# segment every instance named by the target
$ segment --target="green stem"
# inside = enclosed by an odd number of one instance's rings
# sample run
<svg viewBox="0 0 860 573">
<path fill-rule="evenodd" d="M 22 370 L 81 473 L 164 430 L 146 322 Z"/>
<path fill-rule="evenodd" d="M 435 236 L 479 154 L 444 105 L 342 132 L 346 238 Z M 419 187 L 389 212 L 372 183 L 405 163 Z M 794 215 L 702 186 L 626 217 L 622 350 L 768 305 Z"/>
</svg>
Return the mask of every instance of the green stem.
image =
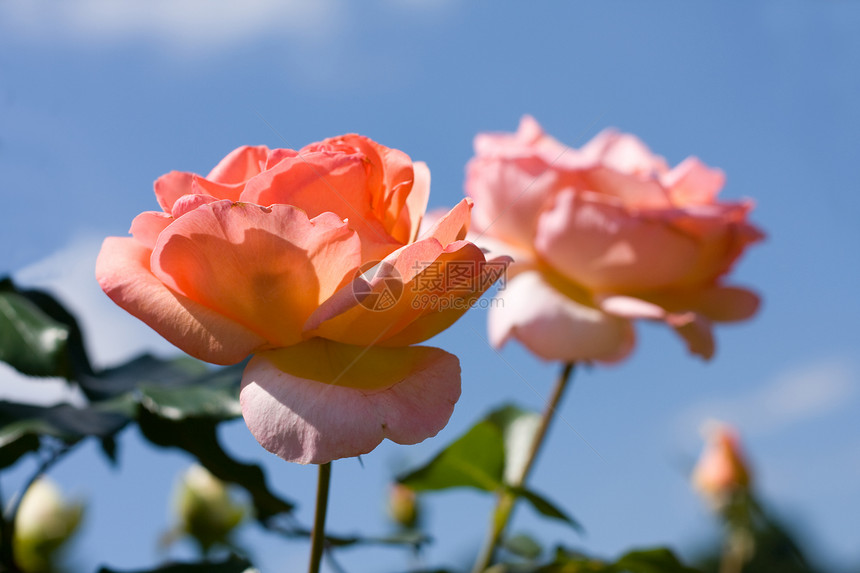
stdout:
<svg viewBox="0 0 860 573">
<path fill-rule="evenodd" d="M 573 362 L 564 365 L 563 369 L 556 382 L 551 395 L 547 403 L 520 476 L 514 479 L 509 485 L 515 488 L 523 487 L 531 471 L 565 391 L 570 382 L 575 366 Z M 507 490 L 498 493 L 496 504 L 493 511 L 491 524 L 486 541 L 472 569 L 472 573 L 483 573 L 492 563 L 497 548 L 501 540 L 516 503 L 516 495 Z"/>
<path fill-rule="evenodd" d="M 315 515 L 313 528 L 311 538 L 311 553 L 309 569 L 309 573 L 319 573 L 323 553 L 325 546 L 325 523 L 328 501 L 331 476 L 331 462 L 319 465 L 318 486 L 316 500 Z"/>
<path fill-rule="evenodd" d="M 719 573 L 742 573 L 743 567 L 746 560 L 746 555 L 742 548 L 738 546 L 735 540 L 731 539 L 731 533 L 724 544 L 720 564 Z"/>
</svg>

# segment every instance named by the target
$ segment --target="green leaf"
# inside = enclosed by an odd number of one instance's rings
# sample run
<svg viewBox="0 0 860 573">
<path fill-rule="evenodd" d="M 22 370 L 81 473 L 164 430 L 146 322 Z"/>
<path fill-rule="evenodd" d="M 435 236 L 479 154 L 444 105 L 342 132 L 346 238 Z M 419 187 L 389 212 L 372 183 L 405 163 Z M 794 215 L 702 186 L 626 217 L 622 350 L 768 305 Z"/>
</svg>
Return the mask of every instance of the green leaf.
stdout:
<svg viewBox="0 0 860 573">
<path fill-rule="evenodd" d="M 247 573 L 257 571 L 250 562 L 243 558 L 235 556 L 231 556 L 225 560 L 220 562 L 210 561 L 205 561 L 194 563 L 178 563 L 168 564 L 152 569 L 131 571 L 123 570 L 118 570 L 106 567 L 101 567 L 97 573 Z"/>
<path fill-rule="evenodd" d="M 543 552 L 542 546 L 531 536 L 524 534 L 519 534 L 503 540 L 502 547 L 509 552 L 517 556 L 525 559 L 531 561 L 538 559 Z"/>
<path fill-rule="evenodd" d="M 514 494 L 528 501 L 535 510 L 542 515 L 550 518 L 562 521 L 568 524 L 580 534 L 584 533 L 584 529 L 579 522 L 545 498 L 533 491 L 523 488 L 509 488 Z"/>
<path fill-rule="evenodd" d="M 0 447 L 0 469 L 8 467 L 16 463 L 21 457 L 30 452 L 39 450 L 41 443 L 37 435 L 27 433 L 13 438 Z"/>
<path fill-rule="evenodd" d="M 50 407 L 0 403 L 0 468 L 10 465 L 27 452 L 38 449 L 40 436 L 50 435 L 71 444 L 89 435 L 99 438 L 106 454 L 111 461 L 115 453 L 114 435 L 132 420 L 137 421 L 144 436 L 158 446 L 179 448 L 193 455 L 214 475 L 223 481 L 237 484 L 248 491 L 253 501 L 257 519 L 264 523 L 273 516 L 291 511 L 294 505 L 272 493 L 267 487 L 263 471 L 258 465 L 241 463 L 231 458 L 220 446 L 216 431 L 218 423 L 240 417 L 239 389 L 243 364 L 213 370 L 201 362 L 187 357 L 165 360 L 143 355 L 117 367 L 89 376 L 82 376 L 84 389 L 95 401 L 83 408 L 66 405 Z"/>
<path fill-rule="evenodd" d="M 540 415 L 511 405 L 507 405 L 493 411 L 424 466 L 398 478 L 399 482 L 417 491 L 439 490 L 456 487 L 469 487 L 485 491 L 495 492 L 506 489 L 523 498 L 541 515 L 562 521 L 570 525 L 578 532 L 582 532 L 582 527 L 576 520 L 545 498 L 530 490 L 520 487 L 514 488 L 506 485 L 520 478 L 540 421 Z"/>
<path fill-rule="evenodd" d="M 614 565 L 614 571 L 628 573 L 697 573 L 697 570 L 684 566 L 678 559 L 671 550 L 664 548 L 657 548 L 645 550 L 636 550 L 623 555 Z"/>
<path fill-rule="evenodd" d="M 226 384 L 218 384 L 181 387 L 151 386 L 145 385 L 140 388 L 140 402 L 148 410 L 164 418 L 175 420 L 181 420 L 192 417 L 203 417 L 227 420 L 238 417 L 242 414 L 238 399 L 238 386 L 232 383 Z"/>
<path fill-rule="evenodd" d="M 327 546 L 339 548 L 360 545 L 407 546 L 418 549 L 432 540 L 427 535 L 415 530 L 403 530 L 384 536 L 336 535 L 328 533 L 325 538 Z M 264 524 L 269 530 L 291 539 L 295 538 L 310 539 L 312 533 L 309 529 L 298 527 L 286 527 L 274 522 Z"/>
<path fill-rule="evenodd" d="M 424 466 L 399 478 L 399 482 L 418 491 L 425 490 L 437 490 L 455 487 L 470 487 L 486 491 L 496 491 L 504 487 L 505 478 L 510 474 L 512 465 L 508 462 L 521 463 L 523 443 L 530 445 L 534 427 L 530 422 L 536 414 L 509 405 L 493 411 Z"/>
<path fill-rule="evenodd" d="M 67 346 L 67 360 L 69 367 L 68 379 L 74 379 L 81 375 L 89 375 L 93 373 L 93 369 L 85 349 L 84 337 L 75 316 L 58 301 L 55 297 L 45 291 L 34 289 L 26 289 L 16 291 L 33 303 L 43 312 L 52 319 L 64 325 L 69 331 Z"/>
<path fill-rule="evenodd" d="M 7 278 L 0 282 L 0 361 L 6 362 L 21 373 L 32 376 L 45 377 L 59 376 L 66 377 L 70 375 L 70 364 L 66 353 L 69 336 L 69 328 L 52 318 L 24 296 Z"/>
<path fill-rule="evenodd" d="M 501 429 L 489 420 L 483 420 L 445 449 L 425 466 L 398 479 L 399 482 L 417 491 L 446 489 L 456 487 L 470 487 L 492 492 L 503 486 L 501 481 L 504 462 L 504 454 Z"/>
<path fill-rule="evenodd" d="M 100 407 L 77 407 L 66 404 L 47 407 L 0 401 L 0 468 L 13 464 L 25 453 L 38 449 L 41 436 L 51 436 L 69 444 L 74 443 L 88 436 L 95 436 L 103 439 L 111 437 L 124 427 L 130 421 L 124 413 Z"/>
<path fill-rule="evenodd" d="M 699 573 L 697 569 L 685 567 L 669 549 L 661 548 L 632 551 L 622 556 L 615 563 L 609 563 L 590 557 L 579 552 L 558 548 L 553 563 L 539 569 L 540 573 L 687 573 Z"/>
<path fill-rule="evenodd" d="M 208 382 L 207 377 L 221 376 L 218 370 L 212 370 L 204 363 L 187 356 L 171 359 L 160 359 L 147 354 L 143 354 L 119 366 L 103 370 L 95 374 L 78 376 L 77 382 L 90 400 L 104 400 L 135 391 L 144 386 L 191 386 Z"/>
</svg>

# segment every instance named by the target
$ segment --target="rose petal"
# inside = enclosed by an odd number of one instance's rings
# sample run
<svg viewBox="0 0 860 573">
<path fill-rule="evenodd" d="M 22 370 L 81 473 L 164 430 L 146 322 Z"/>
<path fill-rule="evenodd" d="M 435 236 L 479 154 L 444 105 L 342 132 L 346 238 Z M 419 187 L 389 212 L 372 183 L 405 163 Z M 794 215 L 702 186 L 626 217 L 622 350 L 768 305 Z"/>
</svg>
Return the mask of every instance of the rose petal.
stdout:
<svg viewBox="0 0 860 573">
<path fill-rule="evenodd" d="M 471 199 L 467 198 L 462 200 L 451 210 L 437 219 L 432 226 L 427 231 L 422 234 L 421 239 L 424 239 L 432 237 L 437 239 L 443 247 L 455 241 L 461 240 L 465 239 L 468 232 L 473 202 Z"/>
<path fill-rule="evenodd" d="M 668 166 L 663 158 L 654 154 L 650 150 L 642 141 L 632 134 L 622 133 L 614 129 L 607 129 L 601 132 L 580 149 L 580 153 L 594 162 L 620 173 L 642 175 L 646 176 L 657 175 L 668 170 Z"/>
<path fill-rule="evenodd" d="M 231 185 L 243 183 L 259 173 L 265 168 L 270 150 L 265 146 L 242 146 L 232 151 L 219 162 L 205 178 L 212 182 Z"/>
<path fill-rule="evenodd" d="M 709 360 L 715 352 L 715 342 L 711 328 L 712 324 L 708 317 L 693 311 L 670 311 L 662 307 L 647 301 L 625 296 L 611 296 L 603 298 L 600 302 L 600 308 L 610 314 L 629 319 L 647 319 L 665 322 L 675 330 L 684 340 L 690 352 Z M 719 305 L 722 294 L 715 294 L 714 303 Z M 734 310 L 717 308 L 715 312 L 725 311 L 729 316 Z"/>
<path fill-rule="evenodd" d="M 661 185 L 657 179 L 612 170 L 602 165 L 598 165 L 589 169 L 584 169 L 579 173 L 578 190 L 591 191 L 620 199 L 627 208 L 644 209 L 657 209 L 673 207 L 672 197 L 667 189 Z"/>
<path fill-rule="evenodd" d="M 677 286 L 689 277 L 691 267 L 696 264 L 700 248 L 699 244 L 664 222 L 641 213 L 627 211 L 621 204 L 606 201 L 596 194 L 567 192 L 558 193 L 553 206 L 540 217 L 540 228 L 535 241 L 535 248 L 544 259 L 562 274 L 596 292 L 637 292 Z"/>
<path fill-rule="evenodd" d="M 460 393 L 460 367 L 456 357 L 437 348 L 413 347 L 393 349 L 351 347 L 318 339 L 311 339 L 296 349 L 285 349 L 256 355 L 245 370 L 240 397 L 244 416 L 248 427 L 263 447 L 286 460 L 301 463 L 326 463 L 335 459 L 369 453 L 385 438 L 403 444 L 414 444 L 434 435 L 446 425 Z M 325 381 L 304 377 L 312 375 Z"/>
<path fill-rule="evenodd" d="M 526 271 L 509 280 L 506 285 L 497 295 L 498 304 L 490 308 L 489 319 L 489 334 L 491 343 L 499 348 L 512 338 L 519 340 L 532 352 L 543 359 L 564 361 L 595 360 L 611 362 L 624 358 L 633 348 L 634 334 L 632 324 L 627 320 L 609 315 L 597 309 L 579 304 L 551 287 L 538 271 Z"/>
<path fill-rule="evenodd" d="M 216 364 L 232 364 L 240 361 L 265 343 L 264 339 L 237 323 L 169 289 L 151 273 L 149 266 L 151 251 L 135 239 L 111 237 L 105 240 L 96 263 L 96 277 L 102 289 L 115 303 L 147 324 L 170 342 L 194 357 Z"/>
<path fill-rule="evenodd" d="M 399 215 L 397 222 L 391 230 L 391 235 L 396 239 L 404 243 L 414 242 L 419 235 L 419 231 L 428 204 L 430 189 L 430 172 L 425 163 L 416 161 L 413 165 L 414 173 L 414 181 L 405 202 L 404 206 Z"/>
<path fill-rule="evenodd" d="M 326 139 L 322 143 L 309 146 L 302 151 L 316 149 L 331 145 L 360 153 L 365 163 L 369 166 L 367 188 L 370 192 L 372 209 L 377 218 L 389 232 L 401 242 L 406 242 L 409 232 L 395 234 L 397 225 L 406 204 L 413 191 L 413 187 L 416 180 L 413 163 L 408 155 L 399 150 L 386 147 L 366 137 L 354 134 Z M 426 171 L 427 181 L 429 193 L 429 171 Z"/>
<path fill-rule="evenodd" d="M 734 322 L 748 319 L 756 313 L 760 304 L 760 299 L 754 292 L 738 287 L 714 286 L 708 288 L 686 292 L 671 293 L 657 293 L 649 296 L 649 300 L 671 312 L 679 312 L 692 311 L 714 321 L 723 322 Z"/>
<path fill-rule="evenodd" d="M 221 201 L 199 207 L 177 220 L 160 235 L 152 256 L 152 272 L 170 288 L 245 326 L 275 346 L 288 346 L 302 340 L 301 327 L 313 311 L 347 281 L 360 263 L 360 245 L 357 236 L 334 214 L 328 213 L 310 221 L 303 211 L 288 205 L 274 205 L 270 208 L 226 201 Z"/>
<path fill-rule="evenodd" d="M 244 188 L 247 183 L 243 182 L 232 184 L 227 184 L 211 181 L 198 175 L 194 175 L 191 188 L 193 194 L 199 194 L 212 197 L 219 200 L 238 201 Z"/>
<path fill-rule="evenodd" d="M 166 214 L 172 213 L 172 209 L 175 202 L 181 197 L 192 192 L 191 187 L 194 174 L 186 172 L 172 171 L 156 179 L 154 186 L 154 191 L 158 202 Z"/>
<path fill-rule="evenodd" d="M 546 134 L 538 122 L 531 115 L 524 115 L 521 119 L 516 133 L 481 133 L 476 136 L 474 142 L 474 147 L 476 155 L 507 159 L 537 154 L 548 164 L 556 164 L 560 158 L 569 155 L 576 155 L 576 151 L 568 147 Z"/>
<path fill-rule="evenodd" d="M 685 315 L 669 315 L 667 321 L 684 340 L 690 352 L 700 356 L 706 360 L 710 360 L 713 356 L 715 351 L 715 343 L 711 326 L 711 322 L 707 318 L 692 312 Z"/>
<path fill-rule="evenodd" d="M 219 199 L 213 196 L 206 194 L 200 194 L 194 193 L 192 194 L 185 195 L 177 200 L 173 206 L 172 213 L 174 218 L 178 218 L 189 212 L 194 210 L 201 206 L 218 201 Z"/>
<path fill-rule="evenodd" d="M 673 202 L 678 205 L 703 204 L 712 204 L 716 199 L 717 195 L 724 185 L 725 181 L 725 174 L 720 170 L 709 167 L 694 157 L 688 157 L 669 172 L 664 175 L 661 180 L 665 187 L 669 189 Z"/>
<path fill-rule="evenodd" d="M 660 306 L 644 300 L 627 296 L 605 296 L 601 297 L 595 297 L 595 301 L 603 311 L 613 315 L 625 318 L 634 319 L 638 318 L 656 320 L 662 320 L 666 317 L 667 313 L 666 309 Z"/>
<path fill-rule="evenodd" d="M 347 220 L 350 228 L 358 232 L 362 242 L 362 260 L 380 260 L 400 246 L 387 232 L 371 209 L 372 195 L 368 191 L 368 177 L 361 154 L 334 153 L 329 151 L 303 152 L 299 155 L 285 158 L 270 169 L 255 177 L 247 183 L 240 200 L 260 205 L 289 204 L 304 210 L 311 218 L 325 212 L 332 212 Z"/>
<path fill-rule="evenodd" d="M 149 211 L 141 213 L 132 222 L 130 232 L 136 240 L 150 249 L 154 248 L 155 243 L 159 234 L 175 219 L 166 213 L 162 212 Z"/>
<path fill-rule="evenodd" d="M 467 195 L 476 202 L 472 214 L 472 225 L 478 236 L 486 235 L 498 237 L 521 248 L 530 249 L 535 234 L 538 216 L 559 189 L 571 187 L 575 180 L 574 176 L 557 170 L 550 169 L 546 161 L 534 155 L 501 161 L 478 155 L 468 163 L 465 187 Z"/>
</svg>

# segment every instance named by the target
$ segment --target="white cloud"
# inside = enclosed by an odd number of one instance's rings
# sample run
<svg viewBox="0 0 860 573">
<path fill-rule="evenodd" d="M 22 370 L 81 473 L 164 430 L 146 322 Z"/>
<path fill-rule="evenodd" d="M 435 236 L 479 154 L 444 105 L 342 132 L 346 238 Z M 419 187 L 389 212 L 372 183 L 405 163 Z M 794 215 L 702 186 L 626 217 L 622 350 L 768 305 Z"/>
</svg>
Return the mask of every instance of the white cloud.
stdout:
<svg viewBox="0 0 860 573">
<path fill-rule="evenodd" d="M 63 2 L 36 0 L 9 0 L 0 4 L 0 21 L 5 21 L 8 30 L 19 35 L 44 39 L 59 37 L 70 37 L 78 41 L 93 43 L 142 38 L 193 50 L 201 48 L 227 45 L 267 33 L 286 35 L 298 40 L 319 39 L 332 36 L 340 20 L 341 11 L 338 0 L 244 0 L 240 2 L 229 0 L 82 0 Z"/>
<path fill-rule="evenodd" d="M 675 427 L 682 435 L 697 436 L 697 430 L 705 420 L 716 418 L 736 425 L 746 434 L 762 434 L 773 433 L 800 422 L 817 418 L 829 413 L 848 403 L 857 393 L 857 374 L 850 363 L 844 360 L 832 359 L 811 364 L 782 373 L 772 381 L 748 393 L 729 398 L 717 399 L 698 404 L 686 410 L 677 418 Z"/>
</svg>

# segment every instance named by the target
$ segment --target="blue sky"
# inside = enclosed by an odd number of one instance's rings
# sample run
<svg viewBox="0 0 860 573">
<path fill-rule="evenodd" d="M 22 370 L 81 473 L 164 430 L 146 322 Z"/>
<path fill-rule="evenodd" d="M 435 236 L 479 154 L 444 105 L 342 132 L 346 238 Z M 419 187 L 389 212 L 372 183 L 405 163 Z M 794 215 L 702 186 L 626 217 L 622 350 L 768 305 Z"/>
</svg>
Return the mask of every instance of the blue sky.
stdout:
<svg viewBox="0 0 860 573">
<path fill-rule="evenodd" d="M 513 527 L 607 555 L 636 545 L 669 544 L 685 552 L 715 534 L 714 524 L 687 484 L 687 472 L 701 445 L 697 427 L 710 416 L 735 422 L 745 438 L 762 495 L 804 533 L 821 561 L 838 571 L 860 560 L 856 534 L 860 529 L 860 336 L 855 324 L 860 315 L 860 241 L 857 155 L 860 150 L 860 35 L 860 4 L 847 1 L 606 1 L 530 4 L 412 0 L 281 2 L 262 0 L 231 4 L 198 0 L 113 3 L 103 0 L 52 3 L 9 0 L 0 5 L 0 243 L 0 269 L 30 284 L 49 286 L 82 315 L 94 356 L 104 366 L 147 348 L 169 356 L 175 350 L 110 304 L 92 279 L 93 261 L 102 237 L 125 234 L 134 215 L 156 207 L 151 181 L 171 169 L 206 172 L 231 149 L 246 144 L 293 147 L 345 132 L 360 132 L 429 164 L 433 177 L 431 206 L 453 205 L 462 195 L 463 170 L 477 131 L 515 129 L 521 114 L 531 113 L 558 139 L 576 147 L 607 125 L 635 133 L 674 164 L 692 153 L 727 172 L 726 198 L 752 197 L 758 203 L 752 219 L 769 234 L 766 242 L 751 249 L 734 274 L 734 282 L 756 288 L 764 297 L 763 311 L 751 322 L 719 329 L 717 357 L 708 365 L 688 355 L 667 329 L 644 324 L 635 355 L 620 366 L 580 372 L 562 415 L 600 454 L 599 458 L 566 425 L 557 423 L 531 482 L 536 489 L 550 493 L 583 522 L 589 534 L 579 539 L 560 526 L 543 524 L 523 507 Z M 437 438 L 409 448 L 386 443 L 359 463 L 347 459 L 334 465 L 332 531 L 386 531 L 381 505 L 387 477 L 408 463 L 420 463 L 465 429 L 484 411 L 507 400 L 538 408 L 547 393 L 558 366 L 542 363 L 514 344 L 504 350 L 505 364 L 483 341 L 486 312 L 477 308 L 433 343 L 461 356 L 464 393 L 450 424 Z M 123 435 L 120 471 L 107 468 L 91 445 L 63 461 L 52 474 L 67 490 L 91 496 L 91 509 L 74 557 L 89 570 L 99 561 L 130 568 L 155 563 L 157 535 L 168 523 L 166 503 L 175 475 L 189 460 L 146 448 L 133 430 Z M 430 496 L 430 525 L 438 541 L 427 554 L 433 563 L 464 563 L 483 535 L 491 500 L 467 491 Z M 224 429 L 226 445 L 240 458 L 265 462 L 272 483 L 287 496 L 307 501 L 300 515 L 308 521 L 315 470 L 282 462 L 261 450 L 240 421 Z M 265 572 L 305 563 L 306 547 L 262 535 L 251 527 L 244 533 Z M 394 550 L 355 550 L 341 556 L 350 571 L 396 570 L 409 560 Z M 25 391 L 7 370 L 0 370 L 0 388 L 6 395 Z M 24 466 L 3 480 L 4 492 L 12 489 L 29 469 Z"/>
</svg>

